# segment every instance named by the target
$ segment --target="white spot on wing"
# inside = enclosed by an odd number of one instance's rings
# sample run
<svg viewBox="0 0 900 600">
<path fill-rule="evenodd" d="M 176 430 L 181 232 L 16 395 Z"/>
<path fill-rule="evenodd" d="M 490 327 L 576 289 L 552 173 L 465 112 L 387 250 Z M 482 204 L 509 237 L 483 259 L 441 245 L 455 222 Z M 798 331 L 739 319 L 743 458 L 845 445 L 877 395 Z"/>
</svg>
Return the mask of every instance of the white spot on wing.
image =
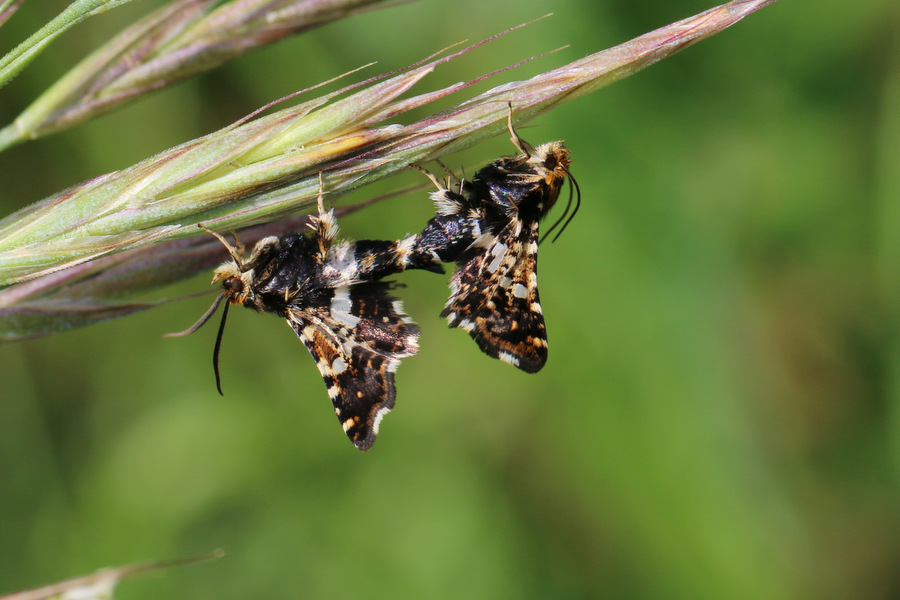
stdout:
<svg viewBox="0 0 900 600">
<path fill-rule="evenodd" d="M 489 265 L 487 266 L 487 270 L 491 273 L 495 273 L 498 269 L 508 249 L 506 245 L 498 242 L 491 250 L 491 254 L 493 258 Z"/>
<path fill-rule="evenodd" d="M 333 374 L 336 375 L 343 373 L 347 369 L 347 365 L 342 358 L 339 356 L 334 359 L 331 366 Z"/>
<path fill-rule="evenodd" d="M 356 246 L 355 242 L 347 241 L 333 247 L 329 253 L 328 258 L 328 266 L 336 271 L 344 280 L 351 281 L 358 275 L 358 266 L 356 262 L 355 255 Z"/>
<path fill-rule="evenodd" d="M 333 297 L 331 301 L 331 314 L 334 319 L 349 328 L 355 328 L 359 321 L 359 318 L 351 314 L 352 305 L 350 297 L 350 288 L 346 285 L 335 288 Z"/>
<path fill-rule="evenodd" d="M 527 298 L 528 291 L 526 287 L 520 283 L 516 283 L 512 291 L 513 295 L 518 298 Z"/>
<path fill-rule="evenodd" d="M 513 355 L 507 352 L 501 352 L 497 355 L 500 360 L 517 367 L 519 366 L 519 359 Z"/>
<path fill-rule="evenodd" d="M 381 407 L 376 413 L 374 417 L 372 428 L 373 434 L 377 435 L 379 431 L 380 423 L 384 416 L 390 412 L 391 408 Z"/>
<path fill-rule="evenodd" d="M 352 304 L 349 296 L 350 288 L 347 286 L 342 286 L 335 288 L 333 297 L 331 301 L 331 309 L 334 311 L 348 312 L 352 309 Z"/>
</svg>

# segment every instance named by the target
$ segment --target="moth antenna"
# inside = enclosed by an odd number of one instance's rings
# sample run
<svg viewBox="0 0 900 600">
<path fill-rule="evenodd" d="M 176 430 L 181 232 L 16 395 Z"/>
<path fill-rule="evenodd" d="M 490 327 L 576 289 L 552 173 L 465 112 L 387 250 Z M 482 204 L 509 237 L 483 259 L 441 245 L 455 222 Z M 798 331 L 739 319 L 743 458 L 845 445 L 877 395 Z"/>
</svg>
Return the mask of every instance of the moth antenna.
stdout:
<svg viewBox="0 0 900 600">
<path fill-rule="evenodd" d="M 226 320 L 230 303 L 226 303 L 224 308 L 217 335 L 216 341 L 214 346 L 213 363 L 217 389 L 220 395 L 224 396 L 223 392 L 222 392 L 218 360 Z M 225 296 L 224 292 L 221 296 Z"/>
<path fill-rule="evenodd" d="M 562 215 L 554 221 L 552 225 L 543 232 L 539 240 L 538 245 L 542 244 L 546 239 L 565 219 L 568 213 L 572 203 L 572 189 L 570 186 L 570 192 L 568 200 L 566 206 Z"/>
<path fill-rule="evenodd" d="M 570 181 L 570 199 L 569 204 L 571 204 L 572 187 L 575 191 L 576 201 L 575 206 L 573 211 L 551 242 L 554 243 L 568 226 L 574 218 L 578 211 L 581 205 L 581 195 L 580 188 L 575 178 L 571 174 L 567 168 L 562 167 Z M 565 212 L 563 216 L 568 212 L 568 204 Z"/>
<path fill-rule="evenodd" d="M 179 332 L 163 334 L 163 337 L 179 337 L 189 335 L 194 333 L 208 321 L 215 312 L 227 294 L 226 292 L 222 292 L 206 312 L 196 323 L 186 330 Z"/>
<path fill-rule="evenodd" d="M 219 233 L 208 228 L 199 222 L 197 226 L 204 231 L 212 235 L 220 241 L 226 248 L 232 258 L 238 266 L 239 271 L 244 272 L 243 260 L 245 248 L 238 238 L 235 232 L 231 232 L 235 239 L 236 245 L 231 244 Z"/>
<path fill-rule="evenodd" d="M 512 118 L 513 113 L 511 102 L 508 102 L 508 117 L 507 119 L 508 129 L 511 135 L 511 140 L 513 144 L 521 153 L 530 158 L 534 152 L 534 148 L 527 142 L 518 136 L 514 128 Z"/>
</svg>

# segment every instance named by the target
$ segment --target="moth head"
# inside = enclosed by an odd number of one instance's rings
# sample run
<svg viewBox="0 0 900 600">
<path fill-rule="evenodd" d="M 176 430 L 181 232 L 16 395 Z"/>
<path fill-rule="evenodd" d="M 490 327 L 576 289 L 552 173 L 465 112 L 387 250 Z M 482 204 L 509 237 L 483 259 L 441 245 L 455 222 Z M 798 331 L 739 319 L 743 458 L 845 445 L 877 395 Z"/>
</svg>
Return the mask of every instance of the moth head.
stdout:
<svg viewBox="0 0 900 600">
<path fill-rule="evenodd" d="M 237 245 L 232 245 L 220 234 L 198 223 L 199 228 L 214 236 L 225 246 L 232 259 L 223 263 L 215 270 L 211 284 L 215 285 L 221 282 L 223 290 L 208 310 L 193 326 L 181 332 L 165 334 L 165 337 L 178 337 L 192 334 L 205 324 L 216 311 L 223 300 L 228 300 L 224 307 L 213 352 L 213 363 L 217 389 L 222 395 L 221 380 L 218 365 L 219 352 L 230 303 L 246 304 L 252 289 L 253 268 L 265 250 L 273 244 L 277 244 L 277 240 L 274 236 L 266 238 L 257 243 L 248 261 L 244 261 L 244 247 L 233 233 Z"/>
<path fill-rule="evenodd" d="M 244 277 L 251 277 L 253 272 L 242 273 L 236 261 L 232 260 L 224 263 L 215 270 L 212 282 L 213 286 L 221 281 L 223 290 L 209 309 L 193 326 L 181 332 L 165 334 L 165 337 L 178 337 L 192 334 L 205 324 L 216 311 L 223 300 L 229 300 L 225 304 L 216 339 L 213 356 L 213 364 L 217 390 L 222 395 L 221 381 L 218 363 L 219 352 L 228 312 L 229 303 L 238 303 L 243 304 L 246 300 L 249 288 L 245 283 Z"/>
<path fill-rule="evenodd" d="M 571 163 L 568 150 L 561 141 L 555 141 L 538 146 L 529 160 L 543 176 L 545 181 L 552 190 L 558 192 L 566 178 L 570 176 L 568 168 Z"/>
<path fill-rule="evenodd" d="M 245 304 L 251 292 L 251 282 L 253 275 L 253 270 L 247 271 L 242 273 L 236 262 L 232 261 L 227 261 L 221 265 L 215 270 L 211 284 L 215 285 L 221 282 L 223 293 L 230 303 Z"/>
<path fill-rule="evenodd" d="M 224 282 L 233 279 L 240 279 L 241 273 L 237 264 L 233 261 L 227 261 L 216 268 L 210 285 L 215 285 L 220 282 Z"/>
</svg>

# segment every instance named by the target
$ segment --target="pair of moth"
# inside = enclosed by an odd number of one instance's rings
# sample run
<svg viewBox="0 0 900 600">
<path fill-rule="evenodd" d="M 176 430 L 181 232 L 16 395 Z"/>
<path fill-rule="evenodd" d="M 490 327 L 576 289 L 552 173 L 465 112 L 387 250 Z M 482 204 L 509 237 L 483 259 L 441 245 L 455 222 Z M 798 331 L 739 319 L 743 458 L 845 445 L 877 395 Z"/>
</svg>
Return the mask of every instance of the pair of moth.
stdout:
<svg viewBox="0 0 900 600">
<path fill-rule="evenodd" d="M 509 130 L 520 155 L 502 158 L 479 170 L 470 183 L 461 179 L 453 188 L 428 175 L 439 189 L 431 194 L 437 213 L 421 232 L 396 241 L 348 240 L 335 243 L 338 229 L 333 210 L 325 211 L 320 192 L 317 217 L 310 217 L 311 236 L 292 233 L 260 239 L 248 256 L 235 235 L 235 245 L 209 229 L 226 247 L 232 259 L 217 267 L 211 284 L 222 284 L 222 293 L 196 325 L 176 336 L 195 332 L 217 309 L 222 300 L 227 300 L 215 345 L 214 362 L 217 385 L 220 392 L 217 358 L 229 304 L 236 304 L 283 317 L 309 350 L 322 377 L 343 430 L 358 449 L 368 450 L 376 438 L 382 418 L 395 406 L 394 374 L 402 359 L 418 352 L 419 327 L 405 314 L 401 301 L 390 295 L 394 285 L 383 278 L 408 269 L 423 269 L 443 273 L 442 262 L 458 263 L 450 282 L 451 294 L 441 314 L 451 326 L 466 330 L 484 352 L 531 374 L 541 369 L 547 360 L 547 337 L 537 284 L 537 255 L 540 221 L 554 205 L 569 174 L 569 152 L 560 141 L 533 147 L 517 136 L 510 121 Z M 565 221 L 560 234 L 578 209 L 577 205 L 567 220 L 572 197 L 565 212 L 550 230 Z"/>
</svg>

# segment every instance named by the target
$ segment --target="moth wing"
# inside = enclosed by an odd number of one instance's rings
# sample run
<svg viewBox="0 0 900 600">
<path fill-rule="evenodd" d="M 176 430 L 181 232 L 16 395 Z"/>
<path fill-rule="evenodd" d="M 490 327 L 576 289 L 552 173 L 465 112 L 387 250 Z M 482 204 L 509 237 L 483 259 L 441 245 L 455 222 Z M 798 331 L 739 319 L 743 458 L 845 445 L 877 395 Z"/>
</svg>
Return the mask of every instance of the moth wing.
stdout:
<svg viewBox="0 0 900 600">
<path fill-rule="evenodd" d="M 484 353 L 509 363 L 530 374 L 539 371 L 546 362 L 548 349 L 545 324 L 540 303 L 537 282 L 537 260 L 538 220 L 527 222 L 517 219 L 508 223 L 495 237 L 488 237 L 472 246 L 460 260 L 460 266 L 451 279 L 451 295 L 441 315 L 447 318 L 450 327 L 459 327 L 468 332 Z"/>
<path fill-rule="evenodd" d="M 360 451 L 368 450 L 375 441 L 381 420 L 394 406 L 396 394 L 394 374 L 402 358 L 415 354 L 418 350 L 419 329 L 403 311 L 402 303 L 389 295 L 390 283 L 374 282 L 335 288 L 319 302 L 303 307 L 289 307 L 287 320 L 311 354 L 324 381 L 338 419 L 347 435 Z"/>
</svg>

